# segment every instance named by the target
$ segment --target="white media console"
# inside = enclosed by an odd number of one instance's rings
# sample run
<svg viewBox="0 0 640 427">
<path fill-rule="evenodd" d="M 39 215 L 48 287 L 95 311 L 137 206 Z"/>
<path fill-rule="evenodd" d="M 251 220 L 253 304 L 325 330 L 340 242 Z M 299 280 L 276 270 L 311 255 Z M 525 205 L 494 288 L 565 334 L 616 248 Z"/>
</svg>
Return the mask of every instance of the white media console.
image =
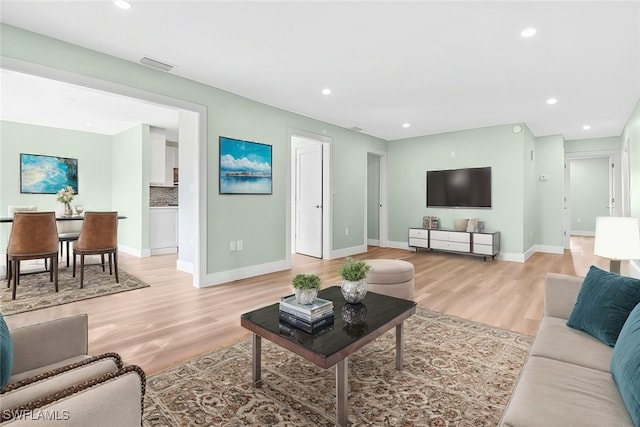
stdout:
<svg viewBox="0 0 640 427">
<path fill-rule="evenodd" d="M 482 256 L 486 262 L 487 256 L 491 256 L 494 260 L 500 249 L 500 232 L 472 232 L 417 228 L 409 228 L 408 244 L 417 250 L 425 249 L 467 254 L 477 256 Z"/>
</svg>

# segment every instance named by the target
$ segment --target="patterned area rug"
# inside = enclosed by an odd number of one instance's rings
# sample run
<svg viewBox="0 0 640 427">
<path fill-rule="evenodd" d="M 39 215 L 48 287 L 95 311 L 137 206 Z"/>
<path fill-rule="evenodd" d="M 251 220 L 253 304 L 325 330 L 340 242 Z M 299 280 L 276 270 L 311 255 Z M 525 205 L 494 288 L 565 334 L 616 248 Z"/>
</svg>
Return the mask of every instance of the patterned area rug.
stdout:
<svg viewBox="0 0 640 427">
<path fill-rule="evenodd" d="M 1 309 L 3 315 L 9 315 L 101 296 L 148 287 L 149 285 L 130 275 L 119 268 L 119 283 L 115 283 L 115 276 L 109 274 L 107 263 L 105 273 L 98 265 L 85 266 L 84 288 L 80 290 L 79 266 L 76 272 L 76 278 L 72 277 L 72 268 L 64 266 L 61 261 L 59 269 L 59 293 L 55 292 L 53 282 L 49 282 L 49 273 L 31 274 L 21 276 L 15 300 L 11 300 L 11 289 L 6 287 L 6 281 L 3 276 L 2 286 Z M 39 269 L 43 269 L 42 261 L 40 261 Z"/>
<path fill-rule="evenodd" d="M 390 331 L 352 355 L 349 360 L 349 422 L 354 426 L 497 426 L 532 343 L 531 337 L 419 308 L 416 314 L 405 322 L 404 371 L 395 370 L 395 330 Z M 262 388 L 254 389 L 251 385 L 251 340 L 247 339 L 231 347 L 202 356 L 148 377 L 145 403 L 144 426 L 329 426 L 335 425 L 335 368 L 325 370 L 263 339 L 262 344 Z"/>
</svg>

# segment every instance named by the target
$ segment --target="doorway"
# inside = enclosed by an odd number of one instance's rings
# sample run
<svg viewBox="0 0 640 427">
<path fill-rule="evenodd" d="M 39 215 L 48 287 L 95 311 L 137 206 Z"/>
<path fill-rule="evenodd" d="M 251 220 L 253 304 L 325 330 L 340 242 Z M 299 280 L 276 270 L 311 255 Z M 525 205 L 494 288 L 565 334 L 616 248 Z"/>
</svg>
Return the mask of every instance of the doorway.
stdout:
<svg viewBox="0 0 640 427">
<path fill-rule="evenodd" d="M 181 251 L 175 267 L 193 274 L 193 287 L 200 287 L 207 282 L 206 264 L 207 254 L 206 238 L 200 238 L 200 230 L 206 230 L 206 202 L 207 187 L 206 174 L 200 172 L 206 170 L 206 158 L 203 154 L 207 149 L 206 138 L 207 130 L 207 111 L 204 106 L 168 96 L 87 76 L 9 58 L 3 58 L 2 68 L 13 71 L 104 92 L 110 95 L 127 97 L 145 104 L 154 104 L 177 111 L 180 117 L 180 132 L 185 143 L 180 149 L 180 164 L 186 166 L 181 169 L 181 183 L 187 184 L 191 194 L 180 196 L 179 231 Z M 139 229 L 148 229 L 148 205 L 146 210 L 142 209 Z M 188 174 L 182 171 L 191 170 Z"/>
<path fill-rule="evenodd" d="M 565 167 L 565 225 L 564 246 L 567 250 L 570 246 L 570 239 L 571 235 L 584 236 L 594 236 L 596 216 L 619 216 L 621 212 L 619 200 L 621 200 L 621 174 L 619 173 L 620 153 L 614 151 L 608 152 L 577 153 L 567 153 Z"/>
<path fill-rule="evenodd" d="M 386 195 L 387 191 L 386 182 L 386 153 L 381 151 L 369 151 L 367 154 L 367 175 L 365 213 L 365 227 L 366 245 L 371 246 L 387 247 L 387 220 Z"/>
<path fill-rule="evenodd" d="M 331 229 L 330 214 L 331 210 L 330 185 L 330 138 L 298 130 L 290 130 L 291 180 L 291 200 L 290 204 L 291 232 L 290 244 L 292 253 L 297 253 L 323 259 L 331 259 Z"/>
</svg>

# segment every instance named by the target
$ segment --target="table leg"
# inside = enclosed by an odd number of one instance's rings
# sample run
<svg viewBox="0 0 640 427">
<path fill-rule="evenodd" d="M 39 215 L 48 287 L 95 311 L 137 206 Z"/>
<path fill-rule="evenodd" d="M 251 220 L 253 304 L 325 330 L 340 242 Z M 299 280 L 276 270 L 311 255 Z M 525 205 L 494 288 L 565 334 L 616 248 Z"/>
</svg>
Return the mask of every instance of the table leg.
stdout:
<svg viewBox="0 0 640 427">
<path fill-rule="evenodd" d="M 396 326 L 396 369 L 400 371 L 403 369 L 403 321 Z"/>
<path fill-rule="evenodd" d="M 254 332 L 252 342 L 252 386 L 256 388 L 260 388 L 262 384 L 261 375 L 261 337 Z"/>
<path fill-rule="evenodd" d="M 348 396 L 348 357 L 346 357 L 337 363 L 336 368 L 336 425 L 346 427 L 348 424 L 347 410 L 348 402 L 347 398 Z"/>
</svg>

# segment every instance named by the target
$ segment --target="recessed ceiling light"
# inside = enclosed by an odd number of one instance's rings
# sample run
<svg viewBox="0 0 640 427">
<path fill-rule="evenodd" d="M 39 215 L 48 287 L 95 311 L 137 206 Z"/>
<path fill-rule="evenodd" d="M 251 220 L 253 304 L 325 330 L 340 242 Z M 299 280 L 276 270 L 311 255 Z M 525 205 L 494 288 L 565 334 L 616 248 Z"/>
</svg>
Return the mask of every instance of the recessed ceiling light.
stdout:
<svg viewBox="0 0 640 427">
<path fill-rule="evenodd" d="M 124 0 L 115 0 L 114 3 L 116 6 L 122 9 L 126 10 L 131 8 L 133 6 L 128 1 Z"/>
<path fill-rule="evenodd" d="M 332 93 L 331 89 L 327 88 L 326 88 L 322 90 L 322 94 L 326 95 L 330 95 Z"/>
<path fill-rule="evenodd" d="M 536 29 L 532 27 L 530 27 L 525 29 L 521 32 L 521 36 L 524 38 L 529 38 L 536 34 Z"/>
<path fill-rule="evenodd" d="M 591 128 L 591 126 L 587 124 L 585 124 L 582 128 L 585 130 L 590 130 Z"/>
<path fill-rule="evenodd" d="M 93 124 L 88 122 L 86 123 L 85 124 L 86 127 L 91 127 L 92 125 Z"/>
<path fill-rule="evenodd" d="M 552 97 L 552 98 L 547 99 L 546 103 L 550 105 L 553 105 L 557 103 L 558 101 L 557 99 Z"/>
<path fill-rule="evenodd" d="M 405 128 L 409 128 L 411 126 L 410 123 L 403 123 L 402 127 Z"/>
</svg>

